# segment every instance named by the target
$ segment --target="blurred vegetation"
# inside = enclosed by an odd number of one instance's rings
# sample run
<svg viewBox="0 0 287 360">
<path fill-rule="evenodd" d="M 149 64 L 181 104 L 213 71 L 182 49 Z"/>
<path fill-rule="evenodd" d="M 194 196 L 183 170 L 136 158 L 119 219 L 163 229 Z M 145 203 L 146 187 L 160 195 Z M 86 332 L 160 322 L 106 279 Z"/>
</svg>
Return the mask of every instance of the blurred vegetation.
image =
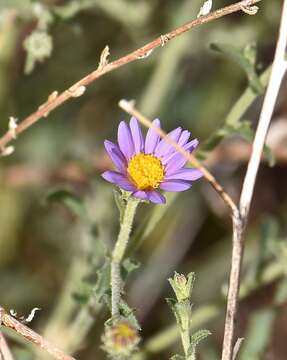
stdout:
<svg viewBox="0 0 287 360">
<path fill-rule="evenodd" d="M 180 126 L 188 129 L 202 142 L 197 153 L 234 198 L 238 198 L 245 169 L 275 46 L 281 5 L 280 1 L 261 1 L 258 15 L 235 14 L 199 27 L 171 41 L 147 58 L 128 65 L 100 79 L 80 98 L 66 103 L 19 137 L 15 143 L 15 154 L 0 159 L 0 304 L 7 309 L 16 309 L 19 314 L 28 314 L 33 307 L 41 307 L 31 326 L 60 347 L 75 354 L 78 359 L 104 359 L 100 337 L 108 314 L 104 299 L 107 273 L 102 259 L 114 242 L 118 229 L 118 214 L 114 202 L 113 187 L 102 180 L 100 174 L 111 165 L 103 149 L 103 139 L 115 139 L 118 122 L 128 117 L 116 105 L 121 98 L 134 99 L 142 112 L 151 117 L 159 117 L 165 130 Z M 101 50 L 109 44 L 112 60 L 119 57 L 196 16 L 203 0 L 66 0 L 0 0 L 0 129 L 3 134 L 8 128 L 9 115 L 20 120 L 34 111 L 55 90 L 62 91 L 97 67 Z M 129 264 L 126 271 L 133 270 L 128 279 L 126 300 L 135 311 L 142 328 L 140 350 L 135 359 L 161 359 L 182 352 L 174 319 L 165 301 L 172 294 L 167 280 L 176 271 L 180 273 L 195 272 L 197 280 L 192 296 L 194 307 L 192 327 L 209 329 L 212 333 L 197 349 L 199 359 L 219 359 L 231 246 L 231 223 L 227 208 L 203 179 L 185 194 L 170 195 L 166 206 L 143 205 L 139 210 L 129 251 L 141 267 Z M 287 213 L 286 171 L 287 157 L 287 130 L 286 84 L 284 84 L 277 105 L 256 189 L 247 235 L 243 274 L 242 293 L 237 337 L 245 337 L 238 359 L 243 360 L 286 359 L 287 349 L 286 229 Z M 9 342 L 16 359 L 45 359 L 44 354 L 9 332 Z M 233 2 L 229 1 L 218 1 L 213 5 L 220 8 Z"/>
</svg>

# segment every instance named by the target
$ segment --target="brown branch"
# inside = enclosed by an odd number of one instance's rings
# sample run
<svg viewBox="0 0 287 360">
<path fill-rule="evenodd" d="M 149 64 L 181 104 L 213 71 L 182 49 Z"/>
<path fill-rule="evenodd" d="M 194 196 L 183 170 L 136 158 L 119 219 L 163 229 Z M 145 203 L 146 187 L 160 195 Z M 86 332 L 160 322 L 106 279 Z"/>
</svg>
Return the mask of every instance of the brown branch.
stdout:
<svg viewBox="0 0 287 360">
<path fill-rule="evenodd" d="M 9 314 L 0 306 L 0 323 L 1 325 L 14 330 L 20 335 L 29 341 L 33 343 L 42 349 L 46 351 L 57 360 L 75 360 L 74 358 L 66 354 L 61 350 L 56 347 L 52 344 L 47 341 L 40 335 L 25 325 Z"/>
<path fill-rule="evenodd" d="M 131 104 L 125 101 L 121 101 L 120 105 L 125 111 L 134 116 L 147 127 L 151 128 L 187 158 L 192 165 L 198 168 L 203 172 L 204 176 L 228 205 L 232 211 L 233 225 L 233 236 L 231 265 L 227 303 L 222 354 L 222 360 L 232 360 L 235 354 L 234 344 L 235 324 L 238 308 L 238 300 L 240 284 L 240 279 L 241 267 L 244 249 L 244 233 L 248 219 L 250 206 L 253 195 L 255 182 L 266 136 L 271 119 L 277 97 L 284 75 L 287 69 L 287 63 L 285 59 L 285 55 L 287 39 L 287 0 L 284 0 L 280 32 L 270 79 L 260 116 L 258 127 L 256 133 L 252 152 L 244 182 L 239 206 L 236 205 L 231 198 L 217 182 L 211 173 L 204 167 L 191 155 L 183 149 L 174 141 L 165 135 L 166 133 L 152 125 L 151 121 L 134 109 Z"/>
<path fill-rule="evenodd" d="M 237 207 L 231 197 L 227 194 L 223 188 L 217 181 L 214 177 L 194 156 L 184 149 L 175 141 L 168 136 L 166 132 L 152 124 L 151 120 L 147 118 L 138 111 L 132 104 L 132 103 L 125 100 L 121 100 L 118 105 L 125 111 L 132 116 L 136 117 L 145 127 L 151 128 L 157 133 L 168 143 L 172 146 L 188 160 L 192 166 L 194 166 L 200 170 L 205 178 L 212 186 L 217 192 L 229 207 L 232 213 L 237 213 L 238 211 Z"/>
<path fill-rule="evenodd" d="M 287 68 L 287 63 L 285 59 L 285 53 L 287 41 L 287 0 L 285 0 L 282 15 L 281 27 L 269 84 L 267 90 L 260 117 L 246 174 L 240 200 L 239 206 L 237 206 L 229 195 L 224 190 L 209 171 L 192 155 L 187 152 L 174 141 L 168 137 L 165 132 L 152 125 L 152 122 L 135 109 L 130 102 L 123 100 L 119 103 L 121 108 L 131 115 L 136 117 L 141 123 L 147 127 L 151 128 L 156 132 L 178 151 L 186 157 L 192 165 L 200 169 L 204 176 L 231 209 L 233 222 L 233 236 L 231 265 L 227 303 L 222 354 L 222 360 L 232 360 L 234 353 L 234 342 L 235 324 L 238 308 L 238 298 L 239 292 L 241 267 L 244 249 L 244 233 L 248 219 L 250 206 L 253 195 L 255 182 L 262 153 L 268 129 L 281 83 Z"/>
<path fill-rule="evenodd" d="M 86 87 L 102 76 L 131 62 L 147 57 L 155 49 L 164 45 L 170 40 L 196 27 L 238 11 L 245 11 L 262 0 L 243 0 L 239 2 L 212 12 L 208 15 L 202 16 L 183 25 L 172 31 L 160 36 L 151 42 L 136 50 L 110 63 L 107 63 L 108 48 L 104 48 L 104 53 L 102 54 L 100 63 L 97 69 L 86 76 L 73 85 L 68 89 L 59 94 L 55 91 L 49 96 L 47 101 L 38 107 L 37 111 L 36 111 L 22 121 L 14 131 L 9 130 L 0 139 L 0 150 L 4 151 L 7 144 L 17 136 L 42 118 L 46 117 L 54 110 L 69 99 L 83 95 L 86 89 Z"/>
<path fill-rule="evenodd" d="M 13 356 L 11 352 L 4 336 L 1 331 L 0 334 L 0 359 L 7 360 L 14 360 Z"/>
</svg>

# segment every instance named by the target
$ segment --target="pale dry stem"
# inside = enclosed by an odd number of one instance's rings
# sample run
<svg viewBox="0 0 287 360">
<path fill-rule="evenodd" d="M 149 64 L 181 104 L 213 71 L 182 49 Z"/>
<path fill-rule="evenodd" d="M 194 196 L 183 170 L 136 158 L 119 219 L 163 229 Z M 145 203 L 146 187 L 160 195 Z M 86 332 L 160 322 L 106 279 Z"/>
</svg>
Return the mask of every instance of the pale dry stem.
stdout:
<svg viewBox="0 0 287 360">
<path fill-rule="evenodd" d="M 64 353 L 64 352 L 53 345 L 46 340 L 40 335 L 31 329 L 9 314 L 0 306 L 0 315 L 1 325 L 6 327 L 12 329 L 29 341 L 46 351 L 57 360 L 76 360 L 69 355 Z M 10 358 L 6 360 L 11 360 Z"/>
</svg>

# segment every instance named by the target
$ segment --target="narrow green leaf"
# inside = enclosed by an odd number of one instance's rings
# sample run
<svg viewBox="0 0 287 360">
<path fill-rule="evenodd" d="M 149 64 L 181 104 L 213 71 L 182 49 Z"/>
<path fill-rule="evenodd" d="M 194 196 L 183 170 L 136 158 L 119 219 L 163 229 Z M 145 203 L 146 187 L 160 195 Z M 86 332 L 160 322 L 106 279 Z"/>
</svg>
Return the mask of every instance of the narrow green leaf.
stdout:
<svg viewBox="0 0 287 360">
<path fill-rule="evenodd" d="M 243 50 L 243 54 L 244 56 L 249 62 L 251 64 L 255 67 L 256 66 L 256 62 L 257 50 L 256 44 L 257 43 L 253 42 L 246 45 Z"/>
<path fill-rule="evenodd" d="M 55 190 L 50 192 L 47 196 L 47 200 L 51 202 L 59 203 L 65 206 L 71 211 L 75 214 L 81 217 L 85 217 L 87 216 L 86 209 L 83 202 L 81 198 L 69 191 L 64 189 L 58 189 L 60 190 Z"/>
<path fill-rule="evenodd" d="M 123 197 L 122 193 L 117 189 L 115 189 L 114 192 L 114 198 L 120 214 L 120 223 L 122 223 L 123 218 L 125 209 L 126 207 L 126 202 Z"/>
<path fill-rule="evenodd" d="M 196 277 L 194 272 L 190 272 L 187 276 L 187 287 L 189 295 L 189 297 L 191 296 L 193 289 L 195 281 L 195 279 Z"/>
<path fill-rule="evenodd" d="M 212 50 L 216 51 L 225 55 L 232 59 L 235 62 L 243 69 L 248 79 L 250 86 L 255 93 L 261 94 L 264 92 L 264 88 L 260 81 L 259 77 L 255 70 L 256 48 L 254 44 L 252 45 L 248 45 L 245 49 L 241 50 L 234 46 L 229 44 L 217 43 L 212 43 L 210 46 Z"/>
<path fill-rule="evenodd" d="M 136 328 L 137 330 L 141 330 L 140 324 L 138 322 L 134 313 L 134 309 L 130 308 L 128 304 L 124 301 L 121 298 L 120 307 L 120 312 L 121 316 L 122 316 L 130 322 L 132 326 Z"/>
<path fill-rule="evenodd" d="M 260 225 L 259 232 L 259 236 L 258 249 L 256 253 L 248 271 L 242 284 L 255 284 L 260 280 L 262 272 L 266 264 L 270 259 L 274 257 L 274 248 L 277 246 L 279 237 L 279 225 L 277 220 L 273 218 L 267 218 L 269 219 L 264 219 Z"/>
<path fill-rule="evenodd" d="M 202 143 L 199 151 L 198 150 L 197 153 L 197 157 L 199 157 L 199 152 L 200 152 L 201 155 L 204 152 L 209 152 L 215 148 L 228 134 L 225 127 L 221 129 L 219 129 L 212 134 L 203 144 Z"/>
<path fill-rule="evenodd" d="M 276 159 L 273 153 L 269 147 L 265 144 L 263 149 L 265 157 L 268 162 L 269 166 L 272 167 L 276 164 Z"/>
<path fill-rule="evenodd" d="M 240 135 L 248 141 L 251 142 L 253 141 L 254 137 L 255 134 L 253 129 L 251 127 L 251 122 L 247 120 L 243 120 L 238 123 L 237 126 L 233 126 L 227 125 L 226 128 L 229 131 L 230 135 L 236 135 L 236 134 Z"/>
<path fill-rule="evenodd" d="M 121 273 L 123 281 L 125 282 L 128 276 L 134 271 L 139 268 L 140 264 L 140 263 L 133 260 L 129 258 L 126 258 L 122 264 Z"/>
<path fill-rule="evenodd" d="M 99 303 L 102 301 L 104 296 L 109 292 L 110 288 L 110 260 L 107 258 L 105 262 L 100 269 L 97 270 L 97 280 L 93 290 L 94 295 Z"/>
<path fill-rule="evenodd" d="M 232 134 L 232 130 L 233 128 L 233 133 L 236 134 L 236 133 L 240 135 L 248 141 L 252 143 L 255 135 L 254 131 L 251 127 L 251 122 L 247 120 L 245 120 L 238 123 L 238 126 L 232 128 L 232 126 L 230 129 L 230 134 Z M 270 148 L 265 144 L 264 146 L 263 153 L 270 167 L 274 166 L 276 162 L 276 160 Z"/>
<path fill-rule="evenodd" d="M 177 324 L 180 326 L 181 326 L 181 322 L 180 313 L 179 313 L 176 300 L 172 298 L 166 298 L 166 299 L 168 305 L 172 311 L 176 319 Z"/>
<path fill-rule="evenodd" d="M 128 248 L 126 254 L 127 257 L 134 253 L 134 252 L 146 239 L 154 231 L 156 227 L 172 207 L 174 204 L 178 193 L 168 193 L 164 195 L 166 196 L 167 202 L 164 206 L 153 206 L 151 210 L 147 216 L 142 220 L 140 225 L 131 238 L 129 242 Z"/>
<path fill-rule="evenodd" d="M 211 335 L 211 332 L 208 330 L 203 329 L 205 330 L 199 330 L 191 336 L 191 346 L 196 347 L 199 343 L 210 335 Z"/>
<path fill-rule="evenodd" d="M 90 298 L 90 293 L 80 293 L 76 292 L 72 294 L 72 296 L 76 302 L 82 305 L 83 305 L 87 304 Z"/>
<path fill-rule="evenodd" d="M 207 157 L 207 153 L 214 149 L 223 139 L 232 136 L 237 135 L 241 136 L 249 142 L 253 142 L 254 137 L 255 133 L 251 126 L 251 122 L 247 120 L 243 120 L 233 124 L 226 124 L 221 128 L 211 135 L 201 146 L 201 150 L 197 154 L 197 158 L 199 153 L 200 157 L 201 155 L 201 160 Z M 269 147 L 266 144 L 263 151 L 266 159 L 271 167 L 275 165 L 275 160 L 274 156 Z"/>
<path fill-rule="evenodd" d="M 195 360 L 196 356 L 196 349 L 199 343 L 211 334 L 211 332 L 207 330 L 198 330 L 197 332 L 190 337 L 190 347 L 188 351 L 188 359 L 193 360 Z"/>
</svg>

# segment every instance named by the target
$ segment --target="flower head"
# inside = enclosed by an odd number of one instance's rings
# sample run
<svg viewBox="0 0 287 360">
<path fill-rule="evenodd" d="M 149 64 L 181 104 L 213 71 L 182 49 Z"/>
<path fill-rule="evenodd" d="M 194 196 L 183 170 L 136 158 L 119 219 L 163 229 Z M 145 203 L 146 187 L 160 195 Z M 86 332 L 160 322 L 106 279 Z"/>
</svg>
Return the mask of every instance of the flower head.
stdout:
<svg viewBox="0 0 287 360">
<path fill-rule="evenodd" d="M 102 338 L 103 344 L 103 348 L 111 357 L 116 359 L 129 358 L 132 353 L 137 349 L 137 346 L 140 341 L 139 331 L 126 320 L 121 320 L 111 325 L 106 325 L 105 332 Z"/>
<path fill-rule="evenodd" d="M 118 133 L 118 145 L 106 140 L 105 147 L 110 157 L 118 171 L 107 171 L 102 174 L 103 178 L 108 181 L 119 186 L 123 190 L 131 192 L 137 198 L 144 200 L 148 200 L 154 203 L 165 203 L 165 198 L 159 190 L 174 192 L 184 191 L 188 189 L 192 186 L 192 181 L 199 179 L 203 174 L 197 169 L 184 167 L 188 160 L 172 146 L 164 140 L 151 128 L 148 130 L 145 141 L 140 126 L 136 118 L 132 117 L 129 126 L 123 121 L 119 124 Z M 179 127 L 169 133 L 168 136 L 190 153 L 197 147 L 198 143 L 197 139 L 189 141 L 190 136 L 190 132 Z M 153 125 L 160 128 L 160 120 L 154 119 Z"/>
</svg>

